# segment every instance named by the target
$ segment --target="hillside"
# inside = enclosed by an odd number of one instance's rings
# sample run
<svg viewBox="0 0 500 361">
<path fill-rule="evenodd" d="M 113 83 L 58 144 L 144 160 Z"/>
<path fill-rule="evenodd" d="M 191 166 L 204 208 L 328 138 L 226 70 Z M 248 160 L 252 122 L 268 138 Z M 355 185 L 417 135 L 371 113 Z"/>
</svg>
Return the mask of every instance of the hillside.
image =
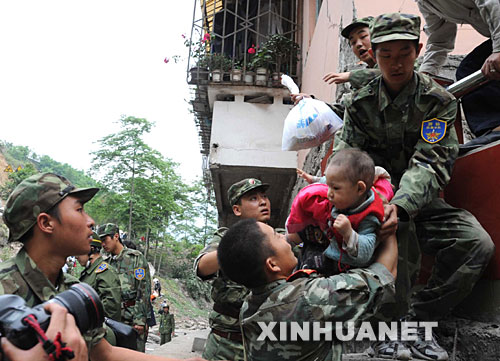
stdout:
<svg viewBox="0 0 500 361">
<path fill-rule="evenodd" d="M 171 305 L 172 311 L 178 315 L 178 323 L 185 328 L 203 328 L 207 326 L 208 316 L 211 305 L 204 299 L 209 293 L 209 285 L 198 281 L 193 275 L 191 269 L 192 263 L 202 245 L 194 245 L 187 242 L 181 243 L 172 240 L 162 247 L 154 247 L 151 242 L 148 259 L 152 264 L 156 263 L 156 259 L 162 259 L 161 266 L 161 276 L 156 276 L 161 280 L 166 301 Z M 2 194 L 1 189 L 7 185 L 14 189 L 13 179 L 18 182 L 28 176 L 37 172 L 53 172 L 63 175 L 76 185 L 82 187 L 95 186 L 96 182 L 82 171 L 76 170 L 69 165 L 58 162 L 47 156 L 40 156 L 31 151 L 28 147 L 14 145 L 0 141 L 0 208 L 5 205 L 5 200 L 10 192 Z M 8 236 L 8 231 L 0 216 L 0 262 L 8 259 L 16 253 L 19 248 L 6 243 Z M 4 170 L 10 165 L 15 171 L 19 165 L 23 168 L 20 172 L 10 173 Z M 163 300 L 156 301 L 155 309 L 157 309 Z M 12 179 L 9 179 L 9 174 L 13 175 Z M 142 249 L 145 244 L 139 244 Z M 157 255 L 162 257 L 155 257 L 155 250 Z"/>
</svg>

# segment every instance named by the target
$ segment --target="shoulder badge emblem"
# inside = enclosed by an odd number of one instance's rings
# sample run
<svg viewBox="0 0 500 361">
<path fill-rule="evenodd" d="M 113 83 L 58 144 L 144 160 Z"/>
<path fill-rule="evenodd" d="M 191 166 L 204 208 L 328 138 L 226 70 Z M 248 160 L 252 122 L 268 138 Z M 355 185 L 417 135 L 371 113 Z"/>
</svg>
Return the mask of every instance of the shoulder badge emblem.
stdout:
<svg viewBox="0 0 500 361">
<path fill-rule="evenodd" d="M 436 118 L 431 119 L 422 122 L 421 135 L 424 140 L 429 143 L 432 144 L 436 143 L 443 139 L 446 133 L 447 123 L 446 121 L 440 120 Z"/>
<path fill-rule="evenodd" d="M 106 262 L 102 262 L 99 266 L 95 271 L 95 273 L 100 273 L 106 270 L 109 266 Z"/>
<path fill-rule="evenodd" d="M 134 276 L 137 280 L 141 280 L 144 279 L 145 275 L 145 269 L 143 268 L 136 268 L 134 271 Z"/>
</svg>

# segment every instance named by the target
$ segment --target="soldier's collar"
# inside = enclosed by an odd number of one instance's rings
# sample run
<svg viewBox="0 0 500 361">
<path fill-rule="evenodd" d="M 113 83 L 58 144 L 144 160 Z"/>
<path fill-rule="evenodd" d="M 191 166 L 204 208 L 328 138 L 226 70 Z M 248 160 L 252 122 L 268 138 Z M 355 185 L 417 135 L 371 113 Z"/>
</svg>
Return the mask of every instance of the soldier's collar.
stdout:
<svg viewBox="0 0 500 361">
<path fill-rule="evenodd" d="M 378 102 L 380 111 L 384 111 L 386 107 L 393 103 L 400 108 L 408 105 L 408 99 L 409 95 L 414 94 L 417 86 L 417 77 L 415 71 L 413 76 L 409 83 L 401 90 L 394 100 L 391 98 L 382 78 L 380 76 L 379 91 L 379 100 Z"/>
<path fill-rule="evenodd" d="M 254 288 L 252 288 L 252 294 L 256 295 L 266 293 L 272 290 L 277 287 L 281 284 L 283 284 L 287 281 L 284 279 L 279 279 L 266 284 L 265 285 Z"/>
</svg>

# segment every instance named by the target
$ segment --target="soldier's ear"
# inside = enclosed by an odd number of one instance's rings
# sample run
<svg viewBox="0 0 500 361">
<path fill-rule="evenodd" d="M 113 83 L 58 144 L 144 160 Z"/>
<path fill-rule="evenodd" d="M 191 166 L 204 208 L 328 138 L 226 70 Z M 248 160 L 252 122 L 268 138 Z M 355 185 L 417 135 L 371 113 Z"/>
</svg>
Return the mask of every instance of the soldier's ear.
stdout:
<svg viewBox="0 0 500 361">
<path fill-rule="evenodd" d="M 240 217 L 242 213 L 241 214 L 240 206 L 237 204 L 232 206 L 233 213 L 238 217 Z"/>
<path fill-rule="evenodd" d="M 272 274 L 277 273 L 281 271 L 281 269 L 275 257 L 273 256 L 271 256 L 267 258 L 265 262 L 266 271 L 268 271 L 265 273 L 270 273 Z"/>
<path fill-rule="evenodd" d="M 37 218 L 37 221 L 36 226 L 44 233 L 52 234 L 54 230 L 54 227 L 56 223 L 56 219 L 46 213 L 40 213 Z"/>
</svg>

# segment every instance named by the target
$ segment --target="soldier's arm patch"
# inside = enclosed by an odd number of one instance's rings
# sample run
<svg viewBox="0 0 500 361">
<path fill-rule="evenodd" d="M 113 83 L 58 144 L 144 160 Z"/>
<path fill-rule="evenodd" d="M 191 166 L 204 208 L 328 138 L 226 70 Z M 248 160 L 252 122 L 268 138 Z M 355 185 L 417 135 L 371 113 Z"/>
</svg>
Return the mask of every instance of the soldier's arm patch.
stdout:
<svg viewBox="0 0 500 361">
<path fill-rule="evenodd" d="M 421 133 L 422 138 L 428 143 L 433 144 L 438 142 L 443 139 L 446 133 L 447 123 L 448 122 L 435 118 L 428 120 L 422 122 Z"/>
<path fill-rule="evenodd" d="M 134 270 L 134 276 L 137 280 L 141 280 L 144 279 L 145 275 L 145 269 L 143 268 L 137 268 L 135 269 Z"/>
<path fill-rule="evenodd" d="M 109 266 L 106 262 L 102 262 L 99 266 L 95 271 L 95 273 L 100 273 L 106 270 Z"/>
</svg>

